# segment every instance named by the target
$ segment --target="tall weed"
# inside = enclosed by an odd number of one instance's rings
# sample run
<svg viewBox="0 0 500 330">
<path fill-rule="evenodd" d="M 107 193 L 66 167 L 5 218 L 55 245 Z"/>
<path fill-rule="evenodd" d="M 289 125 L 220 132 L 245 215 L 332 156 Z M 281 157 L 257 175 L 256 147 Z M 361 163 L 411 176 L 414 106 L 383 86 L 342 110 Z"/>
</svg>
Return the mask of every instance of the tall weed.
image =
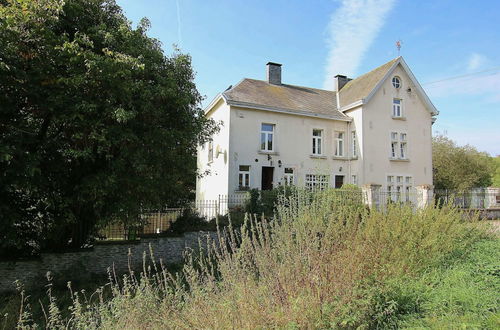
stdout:
<svg viewBox="0 0 500 330">
<path fill-rule="evenodd" d="M 272 327 L 325 328 L 394 326 L 399 320 L 398 315 L 415 313 L 421 308 L 416 295 L 393 282 L 414 278 L 464 252 L 482 235 L 482 231 L 464 222 L 458 210 L 448 206 L 437 208 L 431 207 L 416 211 L 408 206 L 394 205 L 383 211 L 369 210 L 363 205 L 360 192 L 332 190 L 314 194 L 298 190 L 291 195 L 279 197 L 274 218 L 270 219 L 247 216 L 244 225 L 237 230 L 229 227 L 219 233 L 219 242 L 211 241 L 207 250 L 188 255 L 186 265 L 181 272 L 171 274 L 155 262 L 149 267 L 145 264 L 140 274 L 129 273 L 118 281 L 112 274 L 108 288 L 112 293 L 113 299 L 83 304 L 79 294 L 75 294 L 72 318 L 66 324 L 73 328 L 267 328 Z M 153 250 L 149 257 L 154 260 Z"/>
</svg>

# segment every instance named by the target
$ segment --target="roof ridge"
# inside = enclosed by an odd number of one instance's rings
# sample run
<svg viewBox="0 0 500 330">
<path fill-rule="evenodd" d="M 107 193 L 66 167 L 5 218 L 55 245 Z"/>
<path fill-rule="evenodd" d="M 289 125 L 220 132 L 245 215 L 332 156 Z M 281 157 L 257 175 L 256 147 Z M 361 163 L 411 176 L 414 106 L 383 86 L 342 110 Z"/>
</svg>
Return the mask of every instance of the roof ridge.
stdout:
<svg viewBox="0 0 500 330">
<path fill-rule="evenodd" d="M 270 84 L 271 85 L 279 87 L 280 86 L 288 86 L 304 88 L 318 90 L 322 91 L 335 93 L 335 91 L 331 90 L 318 88 L 306 86 L 289 84 L 282 84 L 278 85 Z M 250 78 L 244 78 L 241 80 L 251 80 L 268 83 L 269 84 L 266 80 Z M 234 88 L 236 85 L 232 87 Z"/>
</svg>

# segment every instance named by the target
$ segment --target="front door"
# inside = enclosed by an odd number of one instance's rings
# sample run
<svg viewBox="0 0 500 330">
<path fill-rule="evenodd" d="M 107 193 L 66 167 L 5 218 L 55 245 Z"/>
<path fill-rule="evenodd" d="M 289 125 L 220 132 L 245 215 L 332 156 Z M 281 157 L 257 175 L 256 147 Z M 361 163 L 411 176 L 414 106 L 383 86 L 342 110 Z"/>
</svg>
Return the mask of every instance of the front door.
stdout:
<svg viewBox="0 0 500 330">
<path fill-rule="evenodd" d="M 344 176 L 342 175 L 335 175 L 335 188 L 341 188 L 343 186 L 344 182 Z"/>
<path fill-rule="evenodd" d="M 262 167 L 262 179 L 261 190 L 272 190 L 273 188 L 273 181 L 274 167 Z"/>
</svg>

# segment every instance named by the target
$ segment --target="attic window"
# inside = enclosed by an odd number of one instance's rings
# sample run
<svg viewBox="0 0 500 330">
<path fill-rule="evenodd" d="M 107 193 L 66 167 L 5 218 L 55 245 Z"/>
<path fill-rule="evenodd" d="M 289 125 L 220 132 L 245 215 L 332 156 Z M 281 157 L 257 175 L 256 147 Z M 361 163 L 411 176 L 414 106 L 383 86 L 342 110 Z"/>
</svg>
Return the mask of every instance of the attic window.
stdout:
<svg viewBox="0 0 500 330">
<path fill-rule="evenodd" d="M 392 78 L 392 85 L 397 89 L 399 89 L 401 86 L 401 81 L 399 77 L 397 76 L 396 76 Z"/>
</svg>

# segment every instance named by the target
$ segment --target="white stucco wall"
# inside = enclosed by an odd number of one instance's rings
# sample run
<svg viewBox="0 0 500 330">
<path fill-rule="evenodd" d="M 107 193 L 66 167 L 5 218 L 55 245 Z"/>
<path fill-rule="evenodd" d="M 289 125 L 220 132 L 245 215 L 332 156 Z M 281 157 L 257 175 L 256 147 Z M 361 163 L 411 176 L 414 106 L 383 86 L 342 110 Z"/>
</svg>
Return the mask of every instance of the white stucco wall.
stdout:
<svg viewBox="0 0 500 330">
<path fill-rule="evenodd" d="M 207 116 L 218 122 L 222 122 L 219 132 L 213 138 L 213 162 L 208 162 L 208 143 L 198 148 L 197 157 L 197 162 L 198 172 L 202 174 L 208 170 L 210 172 L 197 179 L 196 190 L 196 200 L 217 200 L 219 195 L 228 195 L 228 177 L 229 173 L 228 158 L 229 154 L 230 108 L 222 99 L 216 103 Z"/>
<path fill-rule="evenodd" d="M 386 187 L 387 175 L 396 175 L 413 176 L 413 186 L 425 184 L 432 184 L 432 140 L 431 133 L 432 117 L 417 94 L 416 89 L 402 67 L 398 65 L 393 74 L 385 82 L 369 102 L 363 106 L 363 149 L 365 174 L 364 183 L 376 183 Z M 407 133 L 408 146 L 407 153 L 409 161 L 390 161 L 390 154 L 391 138 L 389 134 L 393 131 Z M 392 106 L 393 98 L 399 98 L 403 100 L 403 114 L 405 120 L 392 119 Z M 401 88 L 397 89 L 392 86 L 391 80 L 393 76 L 400 76 L 402 83 Z M 412 91 L 407 93 L 408 86 Z"/>
<path fill-rule="evenodd" d="M 202 200 L 216 200 L 219 195 L 231 195 L 239 193 L 239 165 L 250 165 L 250 188 L 262 188 L 262 167 L 274 167 L 273 188 L 283 184 L 284 169 L 290 167 L 294 169 L 295 185 L 304 186 L 306 174 L 323 174 L 329 176 L 329 186 L 334 187 L 335 175 L 344 175 L 344 183 L 352 183 L 352 175 L 356 175 L 358 185 L 373 183 L 382 185 L 385 190 L 387 183 L 387 176 L 412 176 L 411 186 L 432 184 L 432 139 L 431 134 L 432 116 L 417 93 L 417 89 L 402 67 L 398 65 L 393 73 L 367 103 L 344 112 L 352 119 L 350 122 L 230 106 L 222 99 L 212 107 L 207 115 L 217 121 L 223 122 L 220 132 L 214 137 L 214 161 L 208 164 L 208 146 L 198 149 L 198 168 L 200 173 L 210 170 L 209 174 L 197 180 L 196 198 Z M 407 160 L 391 160 L 390 154 L 391 144 L 391 132 L 407 133 Z M 274 151 L 270 153 L 260 151 L 261 123 L 274 124 Z M 312 129 L 323 129 L 323 157 L 312 157 Z M 335 139 L 334 134 L 337 130 L 345 132 L 344 158 L 339 159 L 334 156 Z M 392 106 L 393 98 L 403 99 L 403 120 L 392 118 Z M 357 158 L 351 158 L 351 131 L 356 131 L 357 145 Z M 399 89 L 393 88 L 391 80 L 393 76 L 399 76 L 403 85 Z M 406 90 L 411 87 L 411 93 Z"/>
<path fill-rule="evenodd" d="M 269 166 L 274 167 L 274 175 L 273 186 L 276 187 L 283 182 L 284 167 L 291 167 L 295 169 L 295 184 L 303 187 L 306 174 L 325 174 L 330 176 L 330 186 L 334 186 L 334 175 L 345 175 L 344 182 L 350 183 L 348 166 L 357 162 L 356 160 L 343 160 L 333 159 L 334 151 L 334 131 L 344 131 L 346 135 L 346 140 L 345 154 L 350 151 L 348 140 L 350 135 L 347 122 L 301 116 L 250 109 L 231 107 L 231 115 L 230 136 L 231 144 L 229 162 L 229 192 L 232 193 L 238 190 L 238 174 L 240 165 L 250 165 L 250 174 L 251 188 L 261 188 L 262 172 L 262 166 Z M 260 152 L 260 132 L 262 123 L 275 124 L 275 152 L 269 154 Z M 311 157 L 312 151 L 312 129 L 323 129 L 323 153 L 324 157 L 320 158 Z M 278 165 L 281 160 L 281 167 Z"/>
</svg>

